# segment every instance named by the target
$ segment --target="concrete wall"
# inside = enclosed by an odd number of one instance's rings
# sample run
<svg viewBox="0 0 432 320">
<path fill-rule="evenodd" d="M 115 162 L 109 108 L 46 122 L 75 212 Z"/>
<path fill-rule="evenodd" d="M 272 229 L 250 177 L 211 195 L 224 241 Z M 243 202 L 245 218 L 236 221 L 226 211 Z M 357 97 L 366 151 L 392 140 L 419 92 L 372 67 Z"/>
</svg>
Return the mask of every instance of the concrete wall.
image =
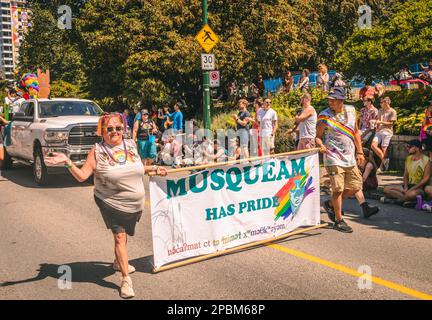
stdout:
<svg viewBox="0 0 432 320">
<path fill-rule="evenodd" d="M 404 170 L 404 162 L 408 154 L 406 146 L 406 142 L 415 139 L 419 139 L 419 136 L 408 136 L 394 135 L 392 139 L 389 152 L 390 163 L 389 164 L 389 170 L 393 170 L 402 171 Z"/>
</svg>

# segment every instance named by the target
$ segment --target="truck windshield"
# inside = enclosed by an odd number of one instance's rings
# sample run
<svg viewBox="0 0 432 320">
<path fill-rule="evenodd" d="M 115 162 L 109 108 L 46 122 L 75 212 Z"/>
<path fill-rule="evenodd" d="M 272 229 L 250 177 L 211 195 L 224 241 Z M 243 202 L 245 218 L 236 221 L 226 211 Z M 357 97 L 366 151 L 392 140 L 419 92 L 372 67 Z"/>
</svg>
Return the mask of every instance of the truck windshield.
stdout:
<svg viewBox="0 0 432 320">
<path fill-rule="evenodd" d="M 104 112 L 95 104 L 91 102 L 87 101 L 44 101 L 39 103 L 39 117 L 44 118 L 64 116 L 98 116 Z"/>
</svg>

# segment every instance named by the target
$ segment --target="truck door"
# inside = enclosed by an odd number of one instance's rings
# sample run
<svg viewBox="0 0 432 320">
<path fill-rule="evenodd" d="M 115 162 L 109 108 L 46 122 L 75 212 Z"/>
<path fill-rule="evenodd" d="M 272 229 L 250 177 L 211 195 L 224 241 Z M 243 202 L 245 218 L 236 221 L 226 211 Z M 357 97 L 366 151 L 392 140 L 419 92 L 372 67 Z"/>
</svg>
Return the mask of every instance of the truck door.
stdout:
<svg viewBox="0 0 432 320">
<path fill-rule="evenodd" d="M 7 152 L 13 157 L 21 157 L 22 143 L 22 137 L 23 129 L 25 128 L 27 119 L 25 117 L 25 111 L 29 103 L 25 102 L 20 105 L 18 112 L 14 113 L 14 118 L 12 123 L 11 138 L 11 145 L 7 147 Z"/>
<path fill-rule="evenodd" d="M 34 102 L 28 102 L 25 111 L 25 117 L 26 121 L 24 121 L 22 128 L 22 150 L 22 157 L 27 160 L 33 160 L 33 144 L 34 144 L 32 131 L 32 127 L 34 123 L 34 118 L 35 106 Z"/>
</svg>

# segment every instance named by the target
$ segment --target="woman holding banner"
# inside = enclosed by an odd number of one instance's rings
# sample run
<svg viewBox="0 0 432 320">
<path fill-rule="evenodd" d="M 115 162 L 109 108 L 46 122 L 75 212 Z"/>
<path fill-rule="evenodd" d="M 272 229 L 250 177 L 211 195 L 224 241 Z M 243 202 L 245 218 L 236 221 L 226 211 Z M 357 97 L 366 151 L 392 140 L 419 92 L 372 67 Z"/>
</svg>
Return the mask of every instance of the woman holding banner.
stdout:
<svg viewBox="0 0 432 320">
<path fill-rule="evenodd" d="M 126 247 L 127 241 L 127 235 L 134 236 L 136 223 L 140 220 L 144 206 L 145 195 L 144 182 L 145 173 L 152 172 L 163 176 L 167 174 L 166 170 L 157 166 L 143 166 L 135 142 L 130 139 L 124 139 L 127 123 L 123 116 L 117 114 L 106 114 L 99 119 L 97 134 L 103 138 L 101 143 L 97 143 L 91 150 L 85 163 L 82 168 L 77 168 L 66 155 L 61 153 L 54 153 L 44 160 L 49 164 L 64 164 L 71 174 L 80 182 L 86 181 L 90 176 L 94 174 L 94 199 L 100 210 L 106 225 L 113 232 L 115 244 L 115 259 L 113 265 L 114 270 L 122 272 L 120 294 L 122 298 L 131 298 L 135 296 L 130 275 L 136 269 L 128 264 L 128 256 Z"/>
</svg>

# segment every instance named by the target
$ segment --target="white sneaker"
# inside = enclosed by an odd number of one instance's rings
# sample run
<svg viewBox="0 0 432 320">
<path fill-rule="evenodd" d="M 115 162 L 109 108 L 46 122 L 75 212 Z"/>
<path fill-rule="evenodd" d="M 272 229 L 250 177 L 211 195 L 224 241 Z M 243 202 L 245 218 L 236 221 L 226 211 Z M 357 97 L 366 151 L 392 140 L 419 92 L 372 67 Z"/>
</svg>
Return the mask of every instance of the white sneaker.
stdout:
<svg viewBox="0 0 432 320">
<path fill-rule="evenodd" d="M 129 299 L 135 297 L 135 294 L 133 289 L 132 282 L 131 278 L 128 275 L 127 277 L 123 277 L 122 279 L 120 291 L 120 296 L 124 299 Z"/>
<path fill-rule="evenodd" d="M 114 261 L 113 265 L 113 269 L 117 272 L 121 272 L 120 267 L 117 261 Z M 136 271 L 135 267 L 134 267 L 130 265 L 128 265 L 128 273 L 131 274 L 135 272 Z"/>
</svg>

